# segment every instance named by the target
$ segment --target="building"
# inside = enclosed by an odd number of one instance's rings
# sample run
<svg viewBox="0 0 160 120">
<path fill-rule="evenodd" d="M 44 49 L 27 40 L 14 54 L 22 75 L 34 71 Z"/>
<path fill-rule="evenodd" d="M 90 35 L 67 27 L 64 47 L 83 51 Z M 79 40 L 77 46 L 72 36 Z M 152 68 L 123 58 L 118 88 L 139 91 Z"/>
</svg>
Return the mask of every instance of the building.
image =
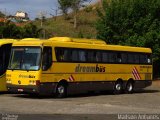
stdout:
<svg viewBox="0 0 160 120">
<path fill-rule="evenodd" d="M 6 22 L 6 19 L 4 18 L 0 18 L 0 22 Z"/>
<path fill-rule="evenodd" d="M 27 21 L 29 18 L 27 13 L 22 11 L 17 11 L 15 15 L 16 18 L 24 21 Z"/>
</svg>

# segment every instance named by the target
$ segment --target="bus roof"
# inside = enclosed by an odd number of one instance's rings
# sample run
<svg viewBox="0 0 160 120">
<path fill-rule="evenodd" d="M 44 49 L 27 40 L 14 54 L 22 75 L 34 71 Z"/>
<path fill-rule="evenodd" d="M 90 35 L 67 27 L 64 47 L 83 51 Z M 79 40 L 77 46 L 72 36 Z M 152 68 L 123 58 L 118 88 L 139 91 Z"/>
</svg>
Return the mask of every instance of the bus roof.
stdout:
<svg viewBox="0 0 160 120">
<path fill-rule="evenodd" d="M 53 38 L 48 39 L 44 40 L 43 38 L 43 40 L 35 38 L 29 38 L 23 39 L 19 41 L 13 43 L 13 46 L 47 46 L 64 47 L 77 48 L 92 49 L 105 50 L 122 51 L 137 52 L 141 52 L 150 53 L 153 51 L 149 48 L 137 47 L 126 46 L 116 45 L 109 45 L 105 43 L 105 42 L 101 40 L 91 39 L 80 39 L 76 38 L 62 37 L 55 37 Z"/>
<path fill-rule="evenodd" d="M 14 39 L 0 39 L 0 46 L 1 46 L 5 44 L 10 44 L 11 42 L 11 44 L 17 40 Z"/>
</svg>

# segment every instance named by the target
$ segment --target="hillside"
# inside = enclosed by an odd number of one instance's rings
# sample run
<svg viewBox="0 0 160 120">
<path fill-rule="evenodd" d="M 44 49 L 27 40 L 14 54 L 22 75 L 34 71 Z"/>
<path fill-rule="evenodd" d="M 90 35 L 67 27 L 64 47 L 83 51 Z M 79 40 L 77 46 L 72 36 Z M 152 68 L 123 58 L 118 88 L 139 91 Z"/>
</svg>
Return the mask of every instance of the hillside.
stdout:
<svg viewBox="0 0 160 120">
<path fill-rule="evenodd" d="M 0 17 L 4 17 L 5 16 L 0 10 Z"/>
<path fill-rule="evenodd" d="M 46 37 L 59 36 L 79 37 L 91 38 L 95 38 L 96 36 L 96 30 L 94 26 L 97 19 L 98 18 L 96 10 L 99 6 L 99 4 L 94 4 L 96 5 L 89 6 L 86 8 L 78 12 L 78 18 L 77 23 L 78 21 L 78 27 L 75 29 L 73 26 L 73 16 L 72 12 L 71 15 L 70 13 L 67 20 L 65 20 L 63 15 L 61 16 L 56 17 L 56 20 L 55 18 L 51 18 L 47 19 L 43 22 L 43 27 L 46 31 Z M 37 20 L 33 23 L 36 24 L 39 28 L 41 25 L 41 20 Z"/>
</svg>

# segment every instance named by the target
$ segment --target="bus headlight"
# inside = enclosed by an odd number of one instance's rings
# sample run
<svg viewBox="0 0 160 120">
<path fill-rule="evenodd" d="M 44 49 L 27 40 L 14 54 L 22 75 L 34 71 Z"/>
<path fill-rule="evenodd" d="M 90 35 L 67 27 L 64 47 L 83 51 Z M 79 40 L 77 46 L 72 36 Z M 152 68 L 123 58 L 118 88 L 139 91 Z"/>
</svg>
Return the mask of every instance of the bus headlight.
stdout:
<svg viewBox="0 0 160 120">
<path fill-rule="evenodd" d="M 11 79 L 6 79 L 6 83 L 7 83 L 11 84 Z"/>
<path fill-rule="evenodd" d="M 29 83 L 31 85 L 36 85 L 36 81 L 34 80 L 30 80 Z"/>
</svg>

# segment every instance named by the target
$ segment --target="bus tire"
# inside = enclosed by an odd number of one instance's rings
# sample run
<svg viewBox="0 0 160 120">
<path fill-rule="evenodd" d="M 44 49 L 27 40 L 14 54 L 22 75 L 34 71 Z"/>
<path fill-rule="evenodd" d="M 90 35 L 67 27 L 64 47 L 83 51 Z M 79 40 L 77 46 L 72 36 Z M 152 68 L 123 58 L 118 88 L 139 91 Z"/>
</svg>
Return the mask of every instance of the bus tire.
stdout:
<svg viewBox="0 0 160 120">
<path fill-rule="evenodd" d="M 125 88 L 125 93 L 129 94 L 133 93 L 134 89 L 134 85 L 133 81 L 128 81 Z"/>
<path fill-rule="evenodd" d="M 115 82 L 114 89 L 113 93 L 116 94 L 121 94 L 123 90 L 123 82 L 118 80 L 118 81 Z"/>
<path fill-rule="evenodd" d="M 67 85 L 63 84 L 59 84 L 56 89 L 56 97 L 59 98 L 65 98 L 67 95 Z"/>
</svg>

